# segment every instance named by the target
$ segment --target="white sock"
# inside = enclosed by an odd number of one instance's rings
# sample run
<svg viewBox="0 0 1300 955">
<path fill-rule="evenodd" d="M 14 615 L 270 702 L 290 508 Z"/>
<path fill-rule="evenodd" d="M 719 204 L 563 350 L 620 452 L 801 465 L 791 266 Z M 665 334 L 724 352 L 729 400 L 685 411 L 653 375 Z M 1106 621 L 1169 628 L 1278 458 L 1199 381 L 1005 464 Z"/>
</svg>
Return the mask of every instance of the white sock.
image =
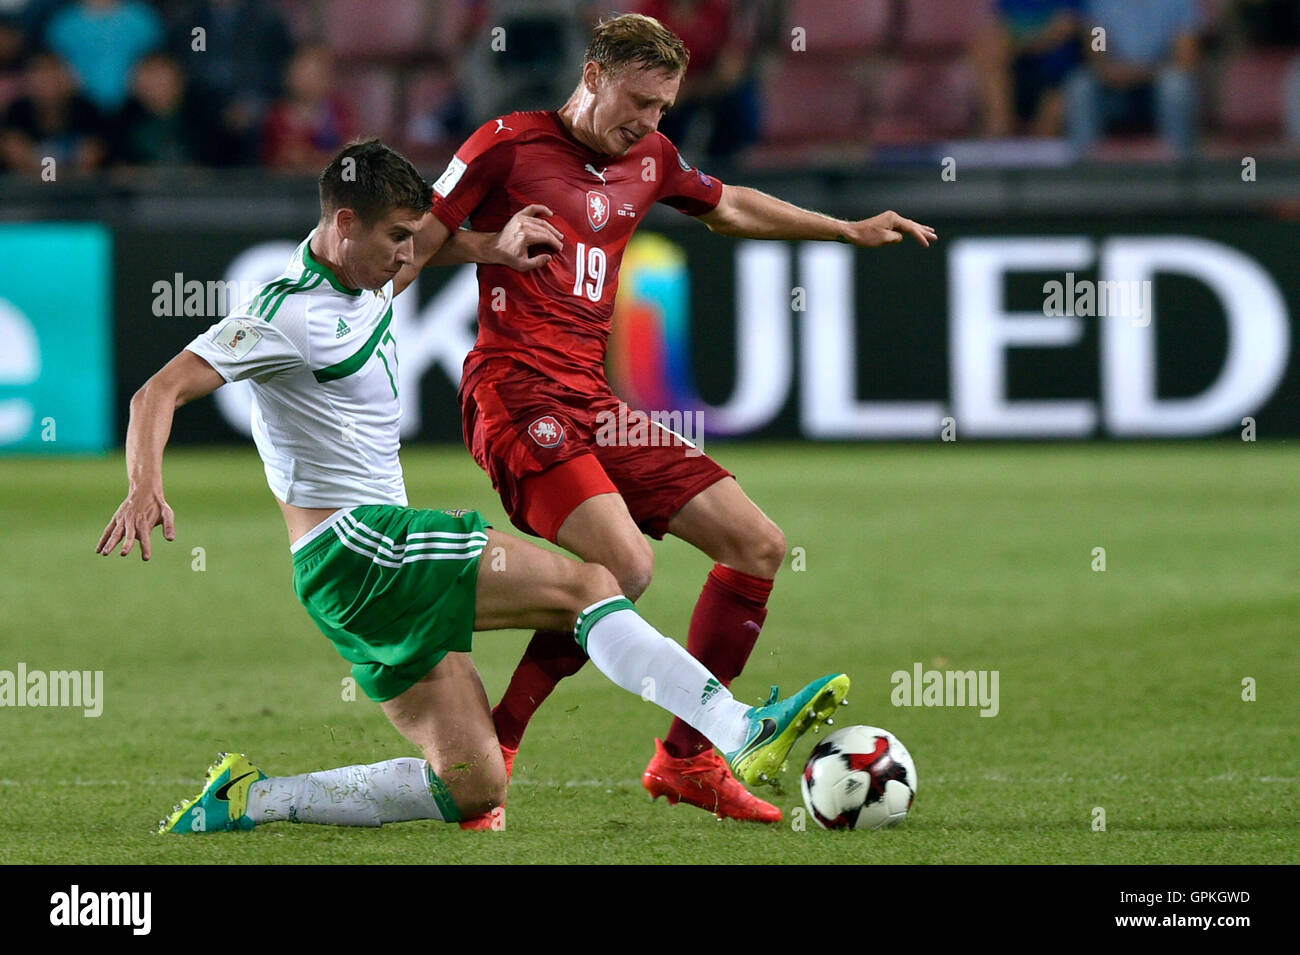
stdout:
<svg viewBox="0 0 1300 955">
<path fill-rule="evenodd" d="M 585 609 L 579 616 L 574 634 L 599 670 L 621 687 L 661 706 L 706 736 L 723 753 L 739 749 L 747 739 L 751 721 L 745 715 L 750 707 L 734 699 L 729 690 L 679 644 L 661 634 L 639 615 L 630 601 L 621 596 L 605 599 Z"/>
<path fill-rule="evenodd" d="M 287 777 L 270 778 L 254 783 L 250 790 L 247 814 L 258 824 L 277 821 L 377 827 L 384 823 L 423 819 L 459 821 L 461 816 L 444 784 L 421 758 L 406 757 L 368 765 L 357 765 Z"/>
</svg>

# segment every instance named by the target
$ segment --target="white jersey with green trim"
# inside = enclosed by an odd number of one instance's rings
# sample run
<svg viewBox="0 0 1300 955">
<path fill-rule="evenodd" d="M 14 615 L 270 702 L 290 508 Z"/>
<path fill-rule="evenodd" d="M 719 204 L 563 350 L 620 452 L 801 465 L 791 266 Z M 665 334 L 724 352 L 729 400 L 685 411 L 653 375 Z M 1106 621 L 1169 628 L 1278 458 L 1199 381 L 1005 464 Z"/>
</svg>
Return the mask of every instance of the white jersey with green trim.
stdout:
<svg viewBox="0 0 1300 955">
<path fill-rule="evenodd" d="M 207 361 L 226 381 L 249 380 L 252 392 L 252 431 L 272 492 L 284 502 L 304 507 L 339 507 L 372 504 L 408 504 L 399 457 L 400 406 L 396 344 L 391 332 L 393 287 L 391 281 L 378 291 L 349 289 L 309 252 L 313 232 L 294 251 L 282 276 L 262 286 L 254 296 L 185 347 Z"/>
</svg>

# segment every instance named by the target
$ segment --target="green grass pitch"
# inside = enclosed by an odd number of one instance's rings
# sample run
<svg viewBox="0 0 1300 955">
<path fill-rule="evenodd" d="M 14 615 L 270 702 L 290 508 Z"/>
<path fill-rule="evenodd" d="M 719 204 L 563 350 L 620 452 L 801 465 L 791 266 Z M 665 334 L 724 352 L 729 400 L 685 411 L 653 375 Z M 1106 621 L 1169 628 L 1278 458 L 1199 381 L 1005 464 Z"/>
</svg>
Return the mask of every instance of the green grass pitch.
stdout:
<svg viewBox="0 0 1300 955">
<path fill-rule="evenodd" d="M 718 822 L 700 810 L 650 802 L 638 779 L 668 718 L 589 668 L 560 687 L 536 717 L 518 760 L 505 833 L 472 833 L 426 821 L 368 830 L 276 824 L 245 834 L 159 838 L 151 829 L 176 801 L 193 793 L 217 750 L 244 750 L 270 774 L 289 774 L 410 754 L 375 704 L 342 699 L 346 667 L 295 601 L 284 529 L 252 447 L 169 452 L 165 473 L 179 538 L 167 545 L 156 530 L 153 562 L 96 557 L 93 545 L 126 489 L 122 459 L 7 459 L 0 463 L 0 670 L 103 670 L 105 700 L 98 719 L 70 709 L 0 708 L 0 863 L 633 862 L 772 863 L 1297 863 L 1300 792 L 1300 565 L 1297 454 L 1285 445 L 1230 442 L 1175 445 L 925 446 L 729 446 L 712 449 L 786 533 L 792 554 L 778 579 L 765 632 L 735 692 L 746 701 L 842 668 L 855 684 L 838 722 L 883 725 L 906 742 L 917 760 L 920 793 L 909 820 L 894 831 L 830 833 L 796 823 L 797 772 L 813 743 L 805 738 L 791 756 L 780 826 Z M 460 448 L 409 448 L 404 458 L 413 506 L 475 506 L 509 529 L 488 481 Z M 999 672 L 999 713 L 988 719 L 971 707 L 894 707 L 890 674 L 916 665 Z M 657 543 L 656 579 L 640 606 L 658 628 L 682 640 L 709 562 L 684 544 Z M 474 657 L 495 702 L 526 642 L 526 633 L 479 634 Z"/>
</svg>

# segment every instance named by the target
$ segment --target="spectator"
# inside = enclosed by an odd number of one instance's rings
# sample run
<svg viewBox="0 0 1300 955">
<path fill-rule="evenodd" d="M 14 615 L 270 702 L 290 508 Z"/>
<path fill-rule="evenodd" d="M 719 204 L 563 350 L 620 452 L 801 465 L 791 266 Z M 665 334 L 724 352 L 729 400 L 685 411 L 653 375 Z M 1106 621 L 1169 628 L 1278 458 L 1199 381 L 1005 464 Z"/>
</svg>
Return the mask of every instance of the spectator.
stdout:
<svg viewBox="0 0 1300 955">
<path fill-rule="evenodd" d="M 67 5 L 68 0 L 19 0 L 17 5 L 9 4 L 9 13 L 18 19 L 25 34 L 35 42 L 45 36 L 45 31 L 51 17 L 63 7 Z"/>
<path fill-rule="evenodd" d="M 695 124 L 702 118 L 709 128 L 702 144 L 707 161 L 727 161 L 759 138 L 760 112 L 757 76 L 749 69 L 754 20 L 741 15 L 732 0 L 642 0 L 636 11 L 655 18 L 683 39 L 691 59 L 674 108 L 660 121 L 659 130 L 678 145 L 689 143 Z"/>
<path fill-rule="evenodd" d="M 153 53 L 142 59 L 136 68 L 132 83 L 132 94 L 119 115 L 115 127 L 114 160 L 129 165 L 193 165 L 203 161 L 210 138 L 206 112 L 187 91 L 185 78 L 175 60 L 165 54 Z"/>
<path fill-rule="evenodd" d="M 1287 69 L 1284 81 L 1284 131 L 1286 139 L 1292 144 L 1300 144 L 1300 55 L 1292 60 Z"/>
<path fill-rule="evenodd" d="M 984 134 L 995 138 L 1016 135 L 1025 125 L 1034 136 L 1057 137 L 1063 132 L 1065 107 L 1064 83 L 1081 61 L 1079 22 L 1082 0 L 997 0 L 997 17 L 978 33 L 971 48 L 979 79 L 984 118 Z"/>
<path fill-rule="evenodd" d="M 255 164 L 260 160 L 261 132 L 269 108 L 281 95 L 283 74 L 296 49 L 287 24 L 275 5 L 258 0 L 192 0 L 170 19 L 167 46 L 190 80 L 190 93 L 215 117 L 208 157 L 216 166 Z"/>
<path fill-rule="evenodd" d="M 23 64 L 26 47 L 26 36 L 19 19 L 11 15 L 0 16 L 0 114 L 21 94 L 22 88 Z"/>
<path fill-rule="evenodd" d="M 138 0 L 79 0 L 54 14 L 48 23 L 46 37 L 48 45 L 66 60 L 80 80 L 84 94 L 103 112 L 112 113 L 120 109 L 126 98 L 133 69 L 140 58 L 157 47 L 163 40 L 162 22 L 152 8 Z"/>
<path fill-rule="evenodd" d="M 1300 43 L 1300 3 L 1295 0 L 1237 0 L 1232 11 L 1232 17 L 1247 43 L 1252 47 L 1271 48 L 1292 48 Z M 1300 54 L 1293 57 L 1285 69 L 1282 79 L 1284 95 L 1283 118 L 1285 138 L 1292 144 L 1300 144 Z"/>
<path fill-rule="evenodd" d="M 426 151 L 434 149 L 452 150 L 471 134 L 479 123 L 473 120 L 465 78 L 472 75 L 475 59 L 469 52 L 479 41 L 490 49 L 490 35 L 482 35 L 491 18 L 490 4 L 483 0 L 449 0 L 438 6 L 433 41 L 438 67 L 408 82 L 406 91 L 409 110 L 405 123 L 404 136 L 407 147 Z"/>
<path fill-rule="evenodd" d="M 442 147 L 455 148 L 473 132 L 464 96 L 451 75 L 426 78 L 420 90 L 422 98 L 406 123 L 405 138 L 409 145 L 426 150 Z"/>
<path fill-rule="evenodd" d="M 39 51 L 29 57 L 24 77 L 26 92 L 9 107 L 0 132 L 0 150 L 7 168 L 24 173 L 41 173 L 47 168 L 46 159 L 53 159 L 56 176 L 60 168 L 88 172 L 101 168 L 107 156 L 102 115 L 92 102 L 78 91 L 75 80 L 62 60 L 50 51 Z"/>
<path fill-rule="evenodd" d="M 286 96 L 269 110 L 263 133 L 263 162 L 276 169 L 317 174 L 334 153 L 356 135 L 357 125 L 351 109 L 334 91 L 332 57 L 324 47 L 306 47 L 293 57 L 286 78 Z"/>
<path fill-rule="evenodd" d="M 590 34 L 589 24 L 596 11 L 593 0 L 503 0 L 493 3 L 482 0 L 464 0 L 439 6 L 444 18 L 448 7 L 461 7 L 455 19 L 482 32 L 467 43 L 467 50 L 459 65 L 459 81 L 469 109 L 470 122 L 476 125 L 504 112 L 558 108 L 573 90 L 567 71 L 571 63 L 580 62 Z"/>
<path fill-rule="evenodd" d="M 1300 3 L 1295 0 L 1236 0 L 1231 15 L 1239 24 L 1250 45 L 1268 47 L 1289 47 L 1300 44 Z"/>
<path fill-rule="evenodd" d="M 1071 141 L 1081 155 L 1102 135 L 1112 132 L 1155 128 L 1175 155 L 1186 156 L 1194 145 L 1197 96 L 1194 74 L 1199 53 L 1197 0 L 1089 0 L 1084 19 L 1085 43 L 1090 52 L 1086 63 L 1067 80 L 1067 124 Z M 1093 34 L 1099 26 L 1105 34 Z"/>
</svg>

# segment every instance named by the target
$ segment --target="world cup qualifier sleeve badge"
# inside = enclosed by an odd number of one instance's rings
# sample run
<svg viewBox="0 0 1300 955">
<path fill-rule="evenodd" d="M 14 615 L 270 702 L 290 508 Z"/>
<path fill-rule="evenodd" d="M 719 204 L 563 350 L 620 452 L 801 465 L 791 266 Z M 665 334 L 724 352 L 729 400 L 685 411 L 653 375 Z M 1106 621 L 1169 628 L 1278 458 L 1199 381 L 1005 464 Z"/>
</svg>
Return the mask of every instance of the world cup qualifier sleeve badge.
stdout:
<svg viewBox="0 0 1300 955">
<path fill-rule="evenodd" d="M 564 430 L 559 421 L 552 416 L 547 415 L 537 419 L 529 425 L 528 432 L 535 442 L 544 448 L 550 449 L 559 446 L 564 439 Z"/>
<path fill-rule="evenodd" d="M 251 323 L 243 320 L 233 319 L 223 324 L 214 335 L 213 342 L 234 359 L 242 359 L 259 342 L 262 336 Z"/>
</svg>

